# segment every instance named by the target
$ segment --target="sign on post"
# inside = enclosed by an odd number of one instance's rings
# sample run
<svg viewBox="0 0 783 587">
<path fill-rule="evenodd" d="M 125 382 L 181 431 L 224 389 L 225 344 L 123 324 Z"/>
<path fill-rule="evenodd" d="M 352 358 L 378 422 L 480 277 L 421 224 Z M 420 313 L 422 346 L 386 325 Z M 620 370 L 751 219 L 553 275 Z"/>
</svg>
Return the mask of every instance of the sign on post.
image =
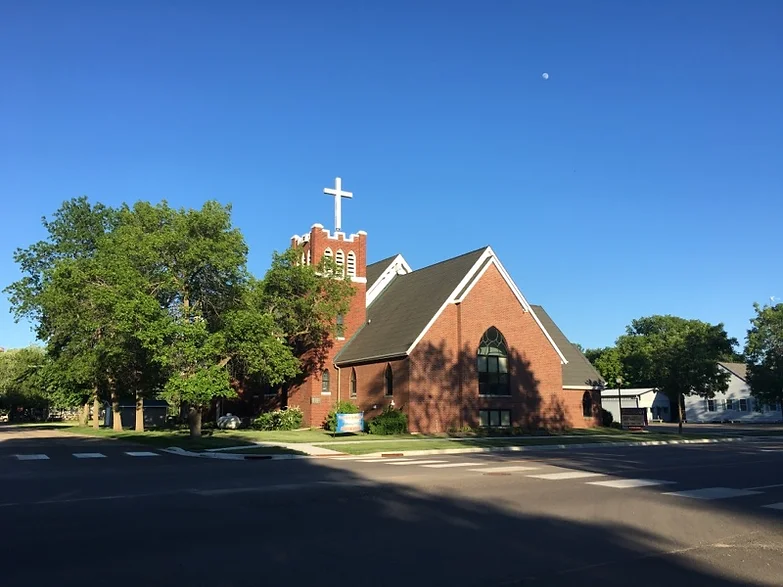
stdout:
<svg viewBox="0 0 783 587">
<path fill-rule="evenodd" d="M 364 432 L 364 427 L 363 412 L 358 413 L 336 413 L 336 428 L 335 433 L 347 433 Z"/>
<path fill-rule="evenodd" d="M 646 408 L 622 408 L 621 415 L 621 424 L 624 429 L 644 429 L 647 425 L 647 420 L 646 416 L 647 412 Z"/>
</svg>

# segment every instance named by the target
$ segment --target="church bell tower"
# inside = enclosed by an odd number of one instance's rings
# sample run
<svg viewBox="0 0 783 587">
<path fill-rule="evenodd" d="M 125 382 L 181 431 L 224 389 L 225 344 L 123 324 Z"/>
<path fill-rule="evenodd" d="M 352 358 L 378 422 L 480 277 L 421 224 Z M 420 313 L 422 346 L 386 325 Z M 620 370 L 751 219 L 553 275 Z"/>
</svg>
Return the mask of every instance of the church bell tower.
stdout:
<svg viewBox="0 0 783 587">
<path fill-rule="evenodd" d="M 301 264 L 317 265 L 323 257 L 332 258 L 345 276 L 350 278 L 355 291 L 348 312 L 344 315 L 336 317 L 336 333 L 323 372 L 311 374 L 303 384 L 290 391 L 289 405 L 298 405 L 304 413 L 304 425 L 320 427 L 332 406 L 341 400 L 348 400 L 348 378 L 335 367 L 334 358 L 344 345 L 364 323 L 366 318 L 366 232 L 361 230 L 355 233 L 348 234 L 342 231 L 342 198 L 353 198 L 353 193 L 342 190 L 342 179 L 337 177 L 334 188 L 324 188 L 324 193 L 334 197 L 335 228 L 333 232 L 319 224 L 312 225 L 309 232 L 301 236 L 295 234 L 291 239 L 291 247 L 299 251 Z"/>
</svg>

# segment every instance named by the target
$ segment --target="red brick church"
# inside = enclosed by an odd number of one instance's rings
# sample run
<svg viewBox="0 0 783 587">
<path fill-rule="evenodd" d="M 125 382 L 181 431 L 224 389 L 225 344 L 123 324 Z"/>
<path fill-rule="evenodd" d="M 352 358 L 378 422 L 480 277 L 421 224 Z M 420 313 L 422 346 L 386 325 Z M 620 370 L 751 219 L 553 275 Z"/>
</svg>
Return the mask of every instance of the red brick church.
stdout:
<svg viewBox="0 0 783 587">
<path fill-rule="evenodd" d="M 351 280 L 356 290 L 349 312 L 337 318 L 337 336 L 325 369 L 290 391 L 288 404 L 303 409 L 305 426 L 320 427 L 333 404 L 348 399 L 363 409 L 368 419 L 390 404 L 407 412 L 411 432 L 434 433 L 469 427 L 583 428 L 600 424 L 600 377 L 581 352 L 566 337 L 541 306 L 530 305 L 489 245 L 414 271 L 400 254 L 367 265 L 367 233 L 361 230 L 351 235 L 341 231 L 341 200 L 353 194 L 343 191 L 339 177 L 334 188 L 323 191 L 335 197 L 335 232 L 315 223 L 308 234 L 292 237 L 291 246 L 300 249 L 303 262 L 316 264 L 324 256 L 331 256 Z"/>
</svg>

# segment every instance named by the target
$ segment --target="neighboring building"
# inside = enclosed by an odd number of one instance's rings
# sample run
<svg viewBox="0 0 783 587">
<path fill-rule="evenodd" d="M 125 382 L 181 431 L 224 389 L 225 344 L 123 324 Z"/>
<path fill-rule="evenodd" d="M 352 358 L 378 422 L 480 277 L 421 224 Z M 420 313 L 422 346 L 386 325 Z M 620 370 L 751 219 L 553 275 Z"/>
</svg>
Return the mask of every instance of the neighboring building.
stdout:
<svg viewBox="0 0 783 587">
<path fill-rule="evenodd" d="M 676 417 L 672 412 L 669 399 L 665 394 L 653 388 L 622 388 L 620 393 L 622 408 L 646 408 L 648 422 L 660 421 L 667 422 L 673 421 Z M 618 406 L 618 390 L 609 388 L 601 391 L 601 399 L 602 407 L 611 413 L 615 422 L 621 422 Z"/>
<path fill-rule="evenodd" d="M 685 409 L 685 418 L 687 422 L 742 422 L 765 423 L 780 422 L 783 418 L 780 405 L 763 405 L 751 396 L 749 386 L 747 382 L 746 365 L 742 363 L 720 362 L 719 367 L 729 374 L 729 386 L 726 392 L 716 394 L 714 398 L 708 399 L 697 396 L 688 396 L 684 397 Z"/>
<path fill-rule="evenodd" d="M 356 293 L 348 313 L 337 318 L 338 334 L 324 370 L 289 390 L 288 403 L 303 409 L 305 426 L 320 427 L 330 409 L 340 400 L 354 401 L 370 418 L 390 404 L 407 412 L 411 432 L 433 433 L 470 426 L 552 428 L 593 426 L 600 423 L 600 376 L 578 349 L 569 341 L 541 307 L 529 304 L 489 246 L 414 271 L 400 254 L 367 266 L 366 262 L 367 234 L 362 231 L 348 235 L 340 230 L 340 184 L 328 193 L 336 196 L 334 233 L 316 223 L 305 236 L 292 236 L 291 245 L 301 251 L 301 263 L 317 264 L 324 255 L 334 259 L 353 283 Z"/>
</svg>

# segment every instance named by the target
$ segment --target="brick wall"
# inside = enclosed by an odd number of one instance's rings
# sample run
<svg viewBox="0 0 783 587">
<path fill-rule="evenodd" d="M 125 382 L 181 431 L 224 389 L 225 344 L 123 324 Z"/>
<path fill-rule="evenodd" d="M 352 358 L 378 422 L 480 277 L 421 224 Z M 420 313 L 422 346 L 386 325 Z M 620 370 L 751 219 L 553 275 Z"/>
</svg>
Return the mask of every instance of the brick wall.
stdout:
<svg viewBox="0 0 783 587">
<path fill-rule="evenodd" d="M 562 369 L 559 357 L 530 313 L 526 313 L 495 267 L 491 265 L 460 305 L 449 305 L 414 350 L 411 357 L 410 400 L 409 415 L 412 431 L 439 432 L 465 425 L 477 426 L 479 409 L 511 409 L 512 424 L 516 426 L 558 428 L 584 425 L 581 407 L 581 393 L 566 392 L 562 386 Z M 483 333 L 491 326 L 498 328 L 505 337 L 509 351 L 510 397 L 479 397 L 476 352 Z"/>
</svg>

